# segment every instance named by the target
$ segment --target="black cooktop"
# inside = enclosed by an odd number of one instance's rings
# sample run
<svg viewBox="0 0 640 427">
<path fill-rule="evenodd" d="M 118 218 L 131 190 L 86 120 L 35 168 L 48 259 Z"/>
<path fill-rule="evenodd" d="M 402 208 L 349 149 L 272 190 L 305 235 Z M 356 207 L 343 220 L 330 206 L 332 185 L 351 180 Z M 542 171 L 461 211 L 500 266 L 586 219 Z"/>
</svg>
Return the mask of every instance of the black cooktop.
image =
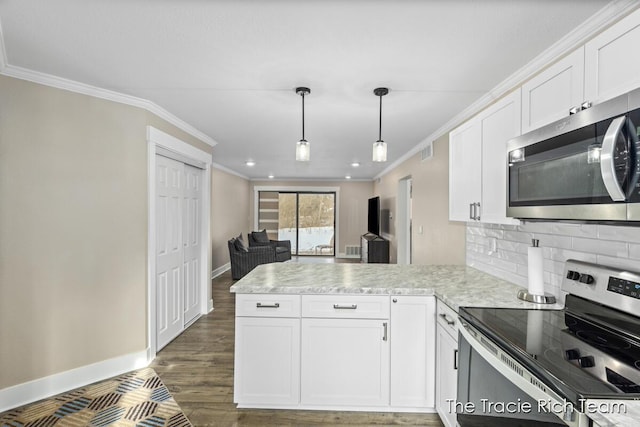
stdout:
<svg viewBox="0 0 640 427">
<path fill-rule="evenodd" d="M 492 308 L 460 308 L 460 316 L 490 338 L 506 352 L 520 362 L 545 383 L 568 400 L 578 403 L 579 399 L 600 398 L 640 398 L 640 319 L 569 295 L 567 301 L 567 308 L 563 310 L 539 310 Z"/>
</svg>

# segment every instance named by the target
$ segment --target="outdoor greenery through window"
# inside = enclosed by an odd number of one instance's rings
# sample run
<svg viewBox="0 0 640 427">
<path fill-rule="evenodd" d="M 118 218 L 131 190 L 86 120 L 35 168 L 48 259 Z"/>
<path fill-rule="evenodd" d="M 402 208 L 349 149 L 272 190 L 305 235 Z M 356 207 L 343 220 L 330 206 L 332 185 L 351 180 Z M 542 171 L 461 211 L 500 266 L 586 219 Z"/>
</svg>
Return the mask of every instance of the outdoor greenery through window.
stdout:
<svg viewBox="0 0 640 427">
<path fill-rule="evenodd" d="M 259 192 L 259 220 L 260 228 L 266 228 L 272 238 L 280 240 L 291 240 L 292 254 L 303 255 L 324 255 L 333 256 L 335 252 L 334 240 L 335 236 L 335 193 L 278 192 Z"/>
</svg>

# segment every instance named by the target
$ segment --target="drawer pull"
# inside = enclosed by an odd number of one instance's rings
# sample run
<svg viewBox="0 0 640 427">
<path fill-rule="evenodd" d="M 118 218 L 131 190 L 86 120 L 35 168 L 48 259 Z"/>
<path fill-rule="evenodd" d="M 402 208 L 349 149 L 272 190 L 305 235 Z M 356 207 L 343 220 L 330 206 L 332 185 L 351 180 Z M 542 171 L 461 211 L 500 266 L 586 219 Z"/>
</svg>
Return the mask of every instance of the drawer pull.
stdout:
<svg viewBox="0 0 640 427">
<path fill-rule="evenodd" d="M 255 304 L 257 308 L 279 308 L 280 304 L 279 303 L 267 304 L 263 304 L 259 302 Z"/>
<path fill-rule="evenodd" d="M 454 349 L 454 358 L 453 356 L 454 362 L 454 370 L 458 370 L 458 349 Z"/>
<path fill-rule="evenodd" d="M 357 304 L 344 305 L 338 304 L 333 304 L 333 308 L 336 309 L 347 309 L 352 310 L 357 309 Z"/>
<path fill-rule="evenodd" d="M 449 326 L 451 326 L 455 325 L 455 320 L 451 320 L 447 315 L 446 313 L 441 313 L 440 316 Z"/>
</svg>

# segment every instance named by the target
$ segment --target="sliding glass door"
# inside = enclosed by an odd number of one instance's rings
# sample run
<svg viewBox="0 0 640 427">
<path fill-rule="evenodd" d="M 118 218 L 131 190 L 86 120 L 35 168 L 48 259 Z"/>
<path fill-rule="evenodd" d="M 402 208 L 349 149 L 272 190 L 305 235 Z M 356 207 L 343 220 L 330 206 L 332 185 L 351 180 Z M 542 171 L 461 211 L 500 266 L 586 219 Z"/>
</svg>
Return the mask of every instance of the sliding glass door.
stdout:
<svg viewBox="0 0 640 427">
<path fill-rule="evenodd" d="M 268 229 L 271 238 L 281 240 L 291 240 L 292 254 L 299 255 L 312 255 L 335 256 L 335 192 L 284 192 L 259 192 L 259 227 Z"/>
</svg>

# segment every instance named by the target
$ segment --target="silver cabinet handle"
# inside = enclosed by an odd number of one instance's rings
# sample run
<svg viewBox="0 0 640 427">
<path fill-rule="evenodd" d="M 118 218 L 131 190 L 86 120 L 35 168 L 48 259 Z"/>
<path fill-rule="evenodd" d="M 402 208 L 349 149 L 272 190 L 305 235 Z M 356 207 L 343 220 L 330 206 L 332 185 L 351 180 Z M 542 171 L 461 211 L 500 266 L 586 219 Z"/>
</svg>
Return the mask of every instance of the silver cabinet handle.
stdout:
<svg viewBox="0 0 640 427">
<path fill-rule="evenodd" d="M 356 304 L 344 305 L 338 304 L 334 304 L 333 307 L 335 309 L 357 309 L 357 305 Z"/>
<path fill-rule="evenodd" d="M 263 304 L 259 302 L 255 304 L 257 308 L 279 308 L 280 304 L 279 303 L 267 304 Z"/>
<path fill-rule="evenodd" d="M 614 153 L 616 141 L 626 120 L 626 116 L 620 116 L 613 120 L 607 130 L 603 140 L 600 158 L 600 167 L 603 181 L 610 196 L 614 201 L 625 201 L 625 195 L 616 177 Z"/>
<path fill-rule="evenodd" d="M 475 203 L 471 204 L 469 204 L 469 219 L 472 220 L 474 219 L 474 211 Z"/>
<path fill-rule="evenodd" d="M 449 326 L 451 326 L 455 325 L 455 320 L 451 320 L 446 314 L 447 313 L 441 313 L 440 316 Z"/>
<path fill-rule="evenodd" d="M 457 370 L 458 368 L 458 349 L 454 349 L 454 358 L 453 356 L 454 362 L 454 370 Z"/>
<path fill-rule="evenodd" d="M 383 341 L 387 341 L 387 334 L 388 326 L 387 322 L 383 322 L 383 331 L 384 329 L 383 336 Z"/>
<path fill-rule="evenodd" d="M 478 221 L 480 221 L 480 210 L 481 206 L 480 202 L 477 202 L 476 205 L 477 205 L 477 209 L 475 213 L 476 214 L 474 219 Z"/>
</svg>

